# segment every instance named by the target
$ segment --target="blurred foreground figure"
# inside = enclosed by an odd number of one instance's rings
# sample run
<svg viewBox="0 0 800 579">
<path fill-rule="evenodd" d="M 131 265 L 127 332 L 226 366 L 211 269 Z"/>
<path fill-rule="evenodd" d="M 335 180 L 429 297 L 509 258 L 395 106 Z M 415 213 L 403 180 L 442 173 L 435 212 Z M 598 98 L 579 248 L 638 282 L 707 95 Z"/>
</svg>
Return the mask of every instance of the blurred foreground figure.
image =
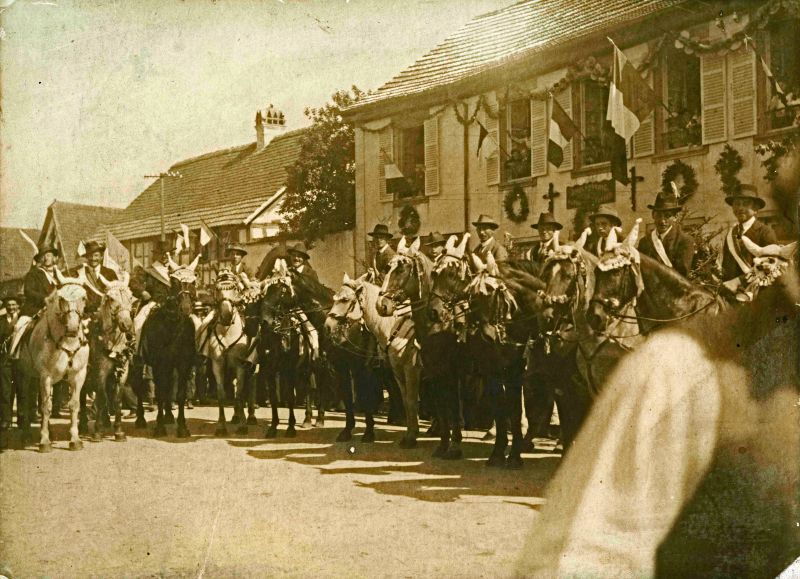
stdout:
<svg viewBox="0 0 800 579">
<path fill-rule="evenodd" d="M 752 303 L 732 308 L 712 320 L 692 321 L 679 328 L 654 333 L 643 346 L 625 358 L 609 380 L 569 454 L 549 487 L 548 501 L 529 536 L 518 567 L 519 575 L 539 577 L 776 577 L 800 555 L 799 505 L 800 449 L 800 378 L 800 281 L 796 256 L 782 277 L 770 287 L 763 288 Z M 787 215 L 797 216 L 798 155 L 784 160 L 773 193 Z"/>
</svg>

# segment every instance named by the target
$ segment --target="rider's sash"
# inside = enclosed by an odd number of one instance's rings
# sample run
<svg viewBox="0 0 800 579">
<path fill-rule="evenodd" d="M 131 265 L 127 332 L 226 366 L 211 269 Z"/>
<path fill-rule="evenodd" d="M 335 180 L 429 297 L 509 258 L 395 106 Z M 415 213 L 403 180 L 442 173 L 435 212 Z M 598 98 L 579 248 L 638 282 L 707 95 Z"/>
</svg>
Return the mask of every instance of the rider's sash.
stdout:
<svg viewBox="0 0 800 579">
<path fill-rule="evenodd" d="M 651 233 L 651 240 L 653 244 L 655 251 L 664 264 L 669 268 L 673 268 L 671 261 L 667 255 L 662 241 L 655 228 Z"/>
<path fill-rule="evenodd" d="M 743 259 L 739 254 L 737 250 L 736 245 L 733 238 L 733 233 L 734 227 L 730 227 L 728 231 L 726 238 L 727 247 L 732 256 L 742 271 L 742 272 L 746 274 L 750 272 L 751 268 Z"/>
</svg>

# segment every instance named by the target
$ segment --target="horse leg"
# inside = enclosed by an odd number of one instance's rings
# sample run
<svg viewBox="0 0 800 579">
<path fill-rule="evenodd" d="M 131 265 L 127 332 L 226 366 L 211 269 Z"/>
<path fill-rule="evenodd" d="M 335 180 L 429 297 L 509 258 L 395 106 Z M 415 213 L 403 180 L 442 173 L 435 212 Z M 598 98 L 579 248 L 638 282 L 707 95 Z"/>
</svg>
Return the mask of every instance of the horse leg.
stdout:
<svg viewBox="0 0 800 579">
<path fill-rule="evenodd" d="M 175 424 L 175 418 L 172 409 L 177 394 L 176 389 L 176 384 L 173 379 L 172 372 L 168 371 L 162 379 L 165 380 L 163 389 L 162 390 L 164 409 L 164 424 L 167 425 Z"/>
<path fill-rule="evenodd" d="M 359 388 L 359 381 L 361 378 L 354 368 L 352 377 L 345 366 L 339 375 L 341 379 L 340 384 L 340 389 L 344 399 L 346 419 L 346 423 L 344 428 L 337 436 L 336 441 L 341 442 L 350 441 L 352 438 L 352 431 L 355 426 L 353 386 L 353 382 L 356 382 L 356 388 Z"/>
<path fill-rule="evenodd" d="M 69 405 L 71 417 L 69 449 L 75 451 L 80 450 L 84 447 L 79 435 L 79 419 L 80 395 L 86 376 L 87 370 L 84 366 L 69 382 L 69 390 L 70 400 Z"/>
<path fill-rule="evenodd" d="M 296 437 L 296 421 L 295 414 L 296 392 L 297 375 L 296 371 L 293 367 L 286 376 L 287 378 L 287 386 L 285 390 L 287 395 L 287 404 L 289 408 L 289 416 L 286 436 L 291 438 Z M 281 382 L 283 382 L 284 375 L 281 375 Z"/>
<path fill-rule="evenodd" d="M 122 428 L 122 398 L 123 384 L 126 382 L 125 377 L 127 374 L 127 368 L 125 372 L 115 373 L 112 383 L 112 402 L 115 415 L 114 424 L 114 433 L 115 441 L 126 441 L 126 436 Z"/>
<path fill-rule="evenodd" d="M 304 368 L 303 372 L 297 372 L 302 377 L 303 389 L 302 400 L 305 406 L 305 416 L 302 424 L 303 428 L 312 428 L 313 406 L 313 396 L 312 383 L 311 379 L 312 375 L 308 368 Z"/>
<path fill-rule="evenodd" d="M 48 375 L 42 375 L 39 380 L 41 395 L 41 412 L 42 416 L 40 434 L 39 452 L 51 452 L 52 446 L 49 434 L 49 423 L 52 412 L 52 386 L 53 388 L 52 378 Z"/>
<path fill-rule="evenodd" d="M 160 369 L 153 368 L 153 375 L 155 387 L 155 396 L 157 403 L 157 412 L 156 423 L 153 436 L 158 437 L 166 436 L 166 430 L 165 405 L 167 404 L 168 394 L 165 393 L 165 390 L 169 390 L 172 386 L 167 381 L 165 384 L 165 377 Z"/>
<path fill-rule="evenodd" d="M 505 465 L 505 450 L 508 445 L 506 426 L 506 415 L 505 390 L 501 376 L 495 373 L 486 377 L 486 387 L 492 409 L 492 414 L 495 421 L 496 431 L 495 443 L 491 454 L 487 462 L 487 466 L 496 467 Z"/>
<path fill-rule="evenodd" d="M 190 438 L 191 435 L 186 423 L 185 414 L 188 386 L 188 382 L 190 375 L 190 367 L 184 364 L 180 367 L 173 370 L 173 375 L 177 382 L 178 412 L 176 431 L 176 437 L 181 438 Z"/>
<path fill-rule="evenodd" d="M 81 435 L 85 435 L 89 434 L 88 413 L 86 406 L 87 398 L 87 391 L 82 389 L 79 402 L 80 406 L 79 417 L 79 432 Z M 97 419 L 97 416 L 94 417 Z"/>
<path fill-rule="evenodd" d="M 320 367 L 312 373 L 312 379 L 316 390 L 317 412 L 317 419 L 314 425 L 316 427 L 324 427 L 325 419 L 325 413 L 327 402 L 326 392 L 328 388 L 329 371 L 329 367 Z"/>
<path fill-rule="evenodd" d="M 463 458 L 463 452 L 461 448 L 462 435 L 461 430 L 461 410 L 459 394 L 459 380 L 457 374 L 454 372 L 446 385 L 447 386 L 444 392 L 445 400 L 445 414 L 448 419 L 446 426 L 448 428 L 450 439 L 448 451 L 444 458 L 451 460 L 457 460 Z"/>
<path fill-rule="evenodd" d="M 91 441 L 96 442 L 102 441 L 104 422 L 104 418 L 108 413 L 108 405 L 106 385 L 107 376 L 105 360 L 95 362 L 92 374 L 93 383 L 95 384 L 94 415 L 93 428 L 91 434 Z"/>
<path fill-rule="evenodd" d="M 279 424 L 278 401 L 277 391 L 279 384 L 279 378 L 277 373 L 273 372 L 267 376 L 269 395 L 271 410 L 271 424 L 266 428 L 264 436 L 266 438 L 275 438 L 277 435 L 277 429 Z"/>
<path fill-rule="evenodd" d="M 248 364 L 242 368 L 242 376 L 245 381 L 248 404 L 248 410 L 247 425 L 257 426 L 258 424 L 255 414 L 256 406 L 256 378 L 252 367 Z"/>
<path fill-rule="evenodd" d="M 444 458 L 448 452 L 450 439 L 449 432 L 450 428 L 444 390 L 448 388 L 449 378 L 444 374 L 436 377 L 436 387 L 433 386 L 433 377 L 428 376 L 424 382 L 430 391 L 430 398 L 432 398 L 434 414 L 434 419 L 437 423 L 438 434 L 440 438 L 440 442 L 434 451 L 432 456 L 438 458 Z"/>
<path fill-rule="evenodd" d="M 506 372 L 505 380 L 506 386 L 507 420 L 507 424 L 512 436 L 512 441 L 511 448 L 506 463 L 506 467 L 515 470 L 522 468 L 523 464 L 523 460 L 521 456 L 521 451 L 523 439 L 521 423 L 522 413 L 522 374 L 523 368 L 521 360 Z"/>
<path fill-rule="evenodd" d="M 235 401 L 235 413 L 239 413 L 240 417 L 239 426 L 237 429 L 237 434 L 248 434 L 248 428 L 244 413 L 245 399 L 247 395 L 247 381 L 245 369 L 243 361 L 237 361 L 235 368 L 236 380 Z"/>
<path fill-rule="evenodd" d="M 419 385 L 420 373 L 419 369 L 411 365 L 410 361 L 406 364 L 401 360 L 397 360 L 401 366 L 399 376 L 398 384 L 401 390 L 406 417 L 406 432 L 400 442 L 401 448 L 412 448 L 416 447 L 416 441 L 418 434 L 418 401 L 417 401 Z"/>
<path fill-rule="evenodd" d="M 211 363 L 211 368 L 216 386 L 216 395 L 218 410 L 218 419 L 215 430 L 214 435 L 218 437 L 223 437 L 228 435 L 226 426 L 225 409 L 225 396 L 224 371 L 221 359 L 217 358 L 212 358 Z"/>
</svg>

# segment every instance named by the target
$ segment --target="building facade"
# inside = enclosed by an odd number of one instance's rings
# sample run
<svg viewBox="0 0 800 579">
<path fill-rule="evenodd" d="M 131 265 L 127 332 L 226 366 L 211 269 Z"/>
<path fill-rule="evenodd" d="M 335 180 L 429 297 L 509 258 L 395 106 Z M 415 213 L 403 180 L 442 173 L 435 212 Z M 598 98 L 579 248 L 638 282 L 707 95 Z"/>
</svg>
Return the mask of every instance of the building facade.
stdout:
<svg viewBox="0 0 800 579">
<path fill-rule="evenodd" d="M 800 5 L 796 0 L 749 2 L 697 2 L 689 0 L 600 0 L 579 5 L 567 0 L 527 1 L 478 17 L 345 114 L 356 125 L 357 257 L 364 260 L 369 252 L 366 233 L 377 223 L 387 223 L 395 233 L 400 209 L 411 204 L 421 216 L 422 232 L 464 232 L 481 213 L 493 216 L 519 248 L 536 237 L 529 225 L 551 207 L 570 238 L 582 230 L 586 215 L 600 203 L 614 204 L 627 230 L 637 216 L 652 227 L 648 205 L 669 180 L 675 180 L 686 200 L 688 226 L 710 220 L 710 227 L 733 221 L 715 166 L 728 145 L 740 155 L 741 167 L 736 175 L 741 183 L 754 185 L 768 204 L 760 214 L 785 240 L 792 235 L 791 224 L 778 215 L 756 146 L 798 130 L 796 116 L 800 108 Z M 654 90 L 662 104 L 642 124 L 628 146 L 628 167 L 638 179 L 624 186 L 611 178 L 610 151 L 611 127 L 606 120 L 612 53 L 611 37 Z M 581 132 L 565 146 L 560 167 L 547 160 L 551 98 L 558 102 Z"/>
</svg>

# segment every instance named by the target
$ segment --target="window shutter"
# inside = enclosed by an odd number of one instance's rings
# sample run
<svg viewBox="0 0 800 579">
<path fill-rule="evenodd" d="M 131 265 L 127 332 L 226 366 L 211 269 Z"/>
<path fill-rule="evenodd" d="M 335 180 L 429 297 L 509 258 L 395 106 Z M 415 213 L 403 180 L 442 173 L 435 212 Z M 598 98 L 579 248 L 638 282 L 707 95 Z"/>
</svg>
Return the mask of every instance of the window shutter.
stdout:
<svg viewBox="0 0 800 579">
<path fill-rule="evenodd" d="M 548 119 L 547 114 L 547 100 L 531 99 L 530 103 L 531 125 L 531 176 L 535 177 L 547 174 Z"/>
<path fill-rule="evenodd" d="M 554 98 L 561 106 L 565 112 L 576 124 L 581 125 L 573 118 L 572 97 L 572 87 L 568 86 L 565 90 L 555 94 Z M 563 147 L 563 160 L 561 166 L 556 170 L 560 172 L 573 170 L 573 143 L 571 141 Z M 581 138 L 579 135 L 573 138 Z"/>
<path fill-rule="evenodd" d="M 714 54 L 710 54 L 701 56 L 701 85 L 702 107 L 702 136 L 703 144 L 715 143 L 725 140 L 727 136 L 726 117 L 726 103 L 725 94 L 726 80 L 725 57 Z"/>
<path fill-rule="evenodd" d="M 499 183 L 500 179 L 500 164 L 501 158 L 499 144 L 499 108 L 496 103 L 488 105 L 491 115 L 484 113 L 484 125 L 488 133 L 483 145 L 483 150 L 486 154 L 485 160 L 486 164 L 486 179 L 487 185 L 494 185 Z"/>
<path fill-rule="evenodd" d="M 440 191 L 439 149 L 439 120 L 437 115 L 424 122 L 424 152 L 425 174 L 425 195 L 437 195 Z"/>
<path fill-rule="evenodd" d="M 386 164 L 394 162 L 394 148 L 393 129 L 391 125 L 380 131 L 379 136 L 378 166 L 379 168 L 378 174 L 379 182 L 379 201 L 392 201 L 392 194 L 387 191 L 386 173 L 385 168 Z"/>
<path fill-rule="evenodd" d="M 635 157 L 642 157 L 654 154 L 654 112 L 651 112 L 646 119 L 642 121 L 639 128 L 632 137 L 633 145 L 633 152 Z"/>
<path fill-rule="evenodd" d="M 737 51 L 730 53 L 731 103 L 732 113 L 732 127 L 733 139 L 755 135 L 757 127 L 756 96 L 756 63 L 754 51 L 744 47 Z"/>
</svg>

